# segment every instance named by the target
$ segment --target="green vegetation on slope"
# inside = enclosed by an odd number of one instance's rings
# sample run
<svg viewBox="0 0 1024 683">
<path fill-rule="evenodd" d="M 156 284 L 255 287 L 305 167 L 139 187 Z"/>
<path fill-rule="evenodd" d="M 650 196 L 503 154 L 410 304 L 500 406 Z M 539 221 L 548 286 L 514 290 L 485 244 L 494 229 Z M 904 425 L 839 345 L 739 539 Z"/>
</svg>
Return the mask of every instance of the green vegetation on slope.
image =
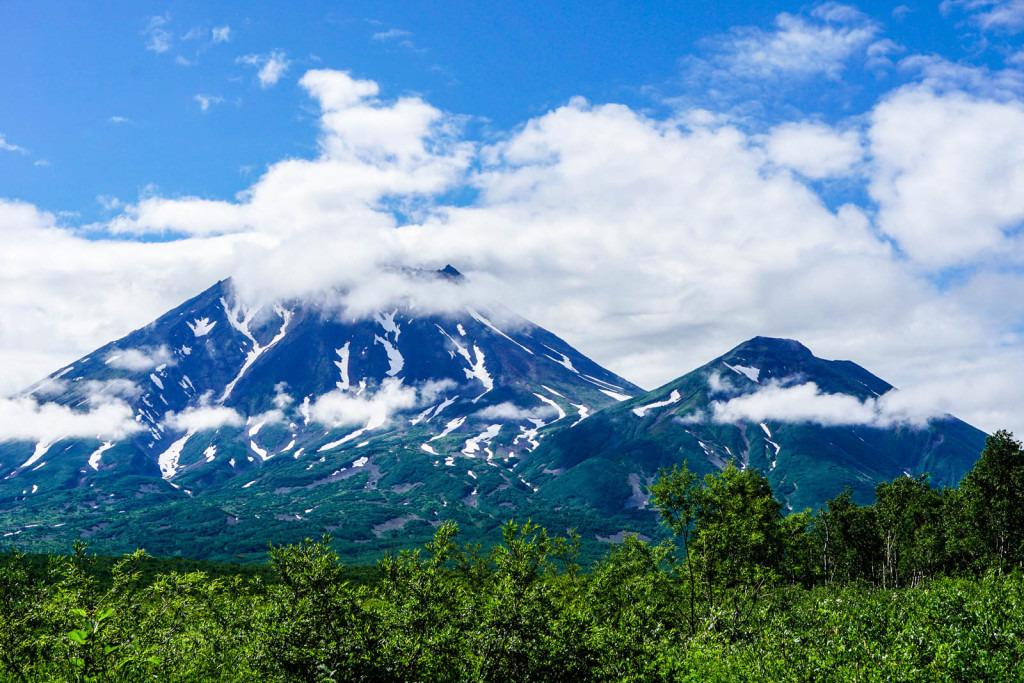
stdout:
<svg viewBox="0 0 1024 683">
<path fill-rule="evenodd" d="M 274 579 L 211 576 L 203 572 L 164 574 L 147 585 L 141 578 L 142 552 L 127 556 L 112 567 L 106 588 L 91 573 L 81 545 L 72 557 L 52 557 L 41 573 L 21 554 L 8 554 L 0 564 L 0 680 L 117 681 L 309 681 L 472 680 L 483 681 L 812 680 L 869 681 L 1020 680 L 1024 675 L 1024 524 L 1024 452 L 1012 436 L 1002 431 L 990 438 L 981 459 L 958 491 L 932 489 L 924 478 L 904 477 L 879 486 L 876 505 L 859 506 L 842 494 L 816 515 L 809 512 L 783 518 L 764 476 L 732 467 L 700 479 L 684 468 L 662 473 L 652 494 L 676 541 L 650 545 L 630 536 L 584 574 L 575 563 L 579 537 L 553 538 L 533 523 L 504 525 L 500 544 L 487 553 L 456 545 L 457 526 L 444 523 L 424 550 L 391 555 L 379 563 L 376 583 L 353 586 L 327 543 L 304 542 L 270 551 Z"/>
</svg>

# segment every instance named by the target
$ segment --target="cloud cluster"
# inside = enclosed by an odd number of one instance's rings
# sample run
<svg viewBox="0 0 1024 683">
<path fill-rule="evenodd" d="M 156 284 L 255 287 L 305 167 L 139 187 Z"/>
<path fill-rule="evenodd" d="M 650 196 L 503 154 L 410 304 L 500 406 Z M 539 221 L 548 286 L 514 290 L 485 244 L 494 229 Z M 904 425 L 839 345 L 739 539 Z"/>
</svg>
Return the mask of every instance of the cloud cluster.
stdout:
<svg viewBox="0 0 1024 683">
<path fill-rule="evenodd" d="M 998 30 L 1014 34 L 1024 29 L 1024 0 L 943 0 L 940 6 L 944 12 L 948 12 L 954 7 L 960 7 L 972 14 L 971 21 L 984 30 Z"/>
<path fill-rule="evenodd" d="M 215 406 L 204 403 L 198 406 L 191 407 L 179 413 L 171 412 L 164 417 L 163 424 L 170 429 L 175 431 L 198 432 L 213 430 L 226 426 L 238 427 L 244 424 L 244 418 L 234 409 L 222 406 Z"/>
<path fill-rule="evenodd" d="M 864 154 L 858 132 L 854 130 L 840 132 L 823 124 L 811 122 L 790 122 L 778 126 L 769 131 L 765 147 L 770 158 L 774 163 L 791 168 L 809 178 L 817 180 L 835 176 L 847 175 L 854 166 L 862 160 Z"/>
<path fill-rule="evenodd" d="M 868 131 L 874 168 L 869 188 L 879 207 L 878 227 L 897 240 L 904 253 L 927 266 L 950 266 L 971 263 L 980 258 L 1004 255 L 1020 258 L 1019 232 L 1024 225 L 1024 166 L 1021 161 L 1024 144 L 1024 102 L 984 99 L 963 92 L 935 93 L 931 88 L 909 87 L 893 94 L 874 109 Z"/>
<path fill-rule="evenodd" d="M 838 78 L 851 54 L 866 49 L 879 33 L 880 26 L 849 5 L 830 2 L 813 8 L 809 16 L 781 13 L 776 17 L 774 29 L 768 31 L 752 27 L 737 29 L 727 38 L 719 41 L 718 63 L 731 75 L 747 78 L 772 78 L 784 75 L 808 76 L 821 74 L 831 79 Z"/>
<path fill-rule="evenodd" d="M 751 422 L 815 423 L 824 426 L 848 426 L 853 425 L 886 428 L 903 425 L 923 427 L 932 419 L 943 416 L 941 412 L 927 406 L 918 405 L 894 389 L 879 397 L 861 400 L 846 394 L 824 394 L 815 383 L 809 382 L 788 386 L 782 383 L 772 382 L 754 392 L 723 401 L 714 401 L 711 405 L 713 420 L 718 423 Z"/>
<path fill-rule="evenodd" d="M 411 282 L 396 267 L 434 269 L 451 262 L 468 276 L 474 297 L 500 299 L 629 379 L 650 388 L 693 369 L 744 339 L 760 334 L 798 338 L 823 357 L 850 358 L 901 386 L 926 386 L 956 413 L 990 430 L 1021 420 L 1009 406 L 1024 404 L 1024 388 L 1005 380 L 1006 368 L 1024 367 L 1019 344 L 1024 322 L 1021 228 L 1024 217 L 1024 99 L 1011 72 L 967 71 L 917 57 L 904 60 L 907 77 L 917 79 L 835 125 L 802 116 L 761 126 L 716 112 L 684 110 L 661 117 L 624 106 L 575 99 L 482 142 L 466 139 L 461 119 L 416 96 L 389 96 L 374 82 L 325 68 L 306 72 L 298 82 L 320 112 L 317 153 L 278 161 L 236 198 L 220 200 L 147 194 L 92 230 L 110 239 L 84 240 L 81 231 L 26 203 L 0 200 L 0 359 L 7 391 L 17 390 L 78 356 L 149 321 L 219 279 L 232 274 L 244 297 L 263 300 L 345 291 L 349 313 L 363 313 L 413 295 L 423 307 L 455 308 L 465 304 L 464 288 L 444 281 Z M 781 74 L 839 76 L 853 55 L 895 55 L 897 47 L 879 47 L 881 26 L 846 6 L 831 3 L 802 15 L 782 14 L 770 30 L 740 30 L 715 44 L 711 62 L 753 78 L 773 78 Z M 390 413 L 338 394 L 319 407 L 324 421 L 366 422 Z M 856 189 L 826 203 L 820 185 L 846 182 Z M 262 71 L 273 59 L 272 52 L 246 63 Z M 267 85 L 282 75 L 270 70 Z"/>
<path fill-rule="evenodd" d="M 375 391 L 358 395 L 349 391 L 335 390 L 320 396 L 310 407 L 311 420 L 329 427 L 349 425 L 363 425 L 370 429 L 383 426 L 394 412 L 412 408 L 418 404 L 418 396 L 415 388 L 403 385 L 401 381 L 389 378 Z"/>
<path fill-rule="evenodd" d="M 257 69 L 257 78 L 262 88 L 268 88 L 274 86 L 286 73 L 291 63 L 286 54 L 283 50 L 273 50 L 268 53 L 262 54 L 249 54 L 238 58 L 238 63 L 251 66 Z"/>
<path fill-rule="evenodd" d="M 0 441 L 29 441 L 52 443 L 63 438 L 79 437 L 113 441 L 122 439 L 143 429 L 135 420 L 131 407 L 123 401 L 117 400 L 98 402 L 86 411 L 78 411 L 65 406 L 49 402 L 39 403 L 34 397 L 20 397 L 11 399 L 0 399 Z"/>
</svg>

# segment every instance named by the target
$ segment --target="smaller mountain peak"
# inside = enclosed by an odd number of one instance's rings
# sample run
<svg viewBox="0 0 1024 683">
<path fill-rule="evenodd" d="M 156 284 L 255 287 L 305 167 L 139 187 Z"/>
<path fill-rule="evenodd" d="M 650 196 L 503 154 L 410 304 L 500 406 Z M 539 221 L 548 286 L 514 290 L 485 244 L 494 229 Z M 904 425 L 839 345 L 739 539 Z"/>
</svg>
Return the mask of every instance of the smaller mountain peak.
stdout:
<svg viewBox="0 0 1024 683">
<path fill-rule="evenodd" d="M 805 346 L 796 340 L 792 339 L 758 336 L 744 342 L 733 349 L 726 355 L 731 355 L 739 353 L 749 353 L 758 355 L 773 354 L 783 354 L 796 357 L 812 357 L 813 353 Z"/>
<path fill-rule="evenodd" d="M 442 270 L 437 271 L 438 275 L 454 280 L 460 280 L 464 279 L 464 275 L 450 264 L 447 264 Z"/>
</svg>

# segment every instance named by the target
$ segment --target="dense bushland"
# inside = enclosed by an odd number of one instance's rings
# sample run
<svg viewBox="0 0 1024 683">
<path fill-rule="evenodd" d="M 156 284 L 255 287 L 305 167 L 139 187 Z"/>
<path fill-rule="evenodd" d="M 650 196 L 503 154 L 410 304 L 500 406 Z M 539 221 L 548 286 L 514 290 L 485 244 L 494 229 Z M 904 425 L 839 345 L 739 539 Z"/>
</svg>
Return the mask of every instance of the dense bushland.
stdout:
<svg viewBox="0 0 1024 683">
<path fill-rule="evenodd" d="M 858 506 L 844 493 L 819 510 L 783 516 L 763 475 L 731 466 L 701 480 L 683 467 L 661 474 L 652 489 L 652 499 L 675 538 L 655 546 L 630 537 L 585 572 L 575 563 L 579 537 L 558 538 L 530 523 L 505 525 L 500 543 L 489 551 L 458 545 L 456 525 L 444 524 L 424 550 L 388 556 L 378 564 L 376 581 L 355 584 L 326 541 L 273 548 L 269 555 L 272 577 L 170 572 L 144 581 L 142 552 L 123 557 L 101 581 L 81 545 L 72 557 L 51 557 L 43 568 L 16 552 L 0 559 L 0 680 L 19 681 L 311 681 L 472 680 L 476 681 L 819 680 L 1021 680 L 1024 674 L 1024 451 L 1009 433 L 991 436 L 979 462 L 957 490 L 931 489 L 926 477 L 905 477 L 879 486 L 875 505 Z"/>
</svg>

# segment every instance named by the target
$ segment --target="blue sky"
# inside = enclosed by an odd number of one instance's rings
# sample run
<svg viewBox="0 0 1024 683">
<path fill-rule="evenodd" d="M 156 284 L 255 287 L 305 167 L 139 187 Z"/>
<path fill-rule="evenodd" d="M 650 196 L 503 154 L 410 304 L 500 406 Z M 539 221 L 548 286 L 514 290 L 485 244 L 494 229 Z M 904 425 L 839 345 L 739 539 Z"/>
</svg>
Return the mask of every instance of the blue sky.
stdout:
<svg viewBox="0 0 1024 683">
<path fill-rule="evenodd" d="M 378 82 L 391 96 L 417 92 L 438 108 L 469 117 L 467 126 L 476 135 L 500 134 L 579 95 L 596 102 L 621 102 L 639 110 L 663 111 L 665 99 L 682 98 L 696 104 L 746 108 L 761 123 L 784 116 L 793 108 L 831 122 L 862 111 L 883 93 L 909 78 L 904 72 L 844 65 L 841 80 L 812 78 L 768 84 L 761 78 L 738 79 L 716 98 L 707 94 L 719 79 L 692 62 L 720 56 L 728 39 L 741 31 L 770 31 L 777 15 L 809 8 L 791 3 L 723 3 L 633 2 L 560 3 L 450 2 L 446 3 L 304 2 L 282 9 L 279 3 L 89 3 L 85 2 L 0 2 L 5 39 L 0 46 L 0 84 L 5 94 L 0 117 L 0 135 L 29 154 L 0 156 L 4 194 L 93 221 L 103 217 L 98 196 L 132 200 L 152 186 L 167 194 L 226 198 L 246 187 L 263 168 L 285 156 L 314 154 L 317 122 L 295 80 L 305 70 L 318 67 L 339 68 Z M 876 38 L 900 45 L 892 58 L 913 54 L 936 54 L 996 68 L 1019 35 L 984 36 L 964 11 L 931 3 L 908 3 L 895 13 L 890 2 L 858 5 L 877 26 Z M 256 67 L 238 60 L 275 54 L 288 66 L 278 83 L 261 87 Z"/>
<path fill-rule="evenodd" d="M 301 296 L 330 287 L 349 287 L 355 302 L 385 304 L 396 294 L 377 275 L 386 265 L 459 266 L 484 291 L 556 332 L 609 368 L 651 389 L 758 333 L 799 338 L 821 356 L 852 358 L 903 388 L 907 411 L 951 410 L 986 429 L 1023 427 L 1024 388 L 1016 380 L 1024 370 L 1024 0 L 864 3 L 493 2 L 369 3 L 20 2 L 0 1 L 0 369 L 0 391 L 11 392 L 148 320 L 229 274 L 253 297 Z"/>
</svg>

